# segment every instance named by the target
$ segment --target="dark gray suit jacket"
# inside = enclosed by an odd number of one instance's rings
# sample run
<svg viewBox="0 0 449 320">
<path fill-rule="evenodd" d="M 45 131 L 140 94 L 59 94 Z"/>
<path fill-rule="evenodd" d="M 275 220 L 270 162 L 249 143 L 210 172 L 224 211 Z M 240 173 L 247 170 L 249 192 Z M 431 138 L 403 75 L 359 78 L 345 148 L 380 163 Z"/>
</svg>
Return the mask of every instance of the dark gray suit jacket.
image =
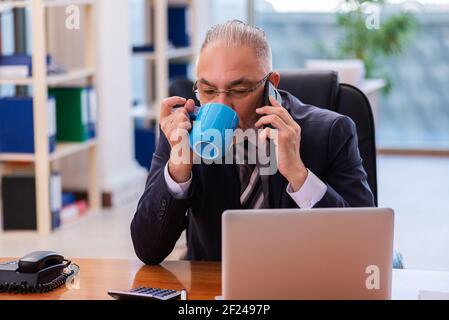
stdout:
<svg viewBox="0 0 449 320">
<path fill-rule="evenodd" d="M 191 260 L 208 260 L 217 261 L 221 260 L 221 215 L 225 209 L 241 209 L 239 198 L 240 188 L 239 175 L 232 164 L 193 165 L 192 180 L 188 198 L 180 200 L 173 197 L 168 190 L 164 176 L 164 168 L 169 158 L 170 146 L 162 131 L 152 162 L 146 186 L 131 224 L 131 234 L 136 254 L 146 264 L 158 264 L 171 252 L 182 231 L 187 228 L 188 253 L 187 258 Z M 365 207 L 374 206 L 374 200 L 367 181 L 367 176 L 360 157 L 355 124 L 350 118 L 328 110 L 306 105 L 290 94 L 281 91 L 284 106 L 301 127 L 301 157 L 306 167 L 310 170 L 328 186 L 324 196 L 314 207 Z M 286 193 L 287 180 L 279 172 L 269 177 L 269 208 L 298 208 L 297 203 Z"/>
</svg>

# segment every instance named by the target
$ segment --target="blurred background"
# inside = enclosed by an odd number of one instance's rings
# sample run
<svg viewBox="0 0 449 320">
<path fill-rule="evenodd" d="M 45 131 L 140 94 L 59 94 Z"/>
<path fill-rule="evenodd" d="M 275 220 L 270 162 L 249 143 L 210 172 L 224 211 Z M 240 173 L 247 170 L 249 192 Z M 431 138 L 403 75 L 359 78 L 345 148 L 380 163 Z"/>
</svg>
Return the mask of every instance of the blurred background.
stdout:
<svg viewBox="0 0 449 320">
<path fill-rule="evenodd" d="M 279 0 L 114 0 L 19 0 L 0 2 L 1 21 L 0 94 L 0 173 L 2 177 L 2 230 L 0 234 L 0 256 L 19 256 L 37 249 L 55 249 L 69 256 L 135 258 L 129 234 L 129 224 L 142 191 L 157 137 L 159 101 L 170 94 L 169 85 L 181 79 L 195 80 L 195 61 L 205 33 L 212 25 L 232 19 L 239 19 L 264 29 L 272 46 L 274 70 L 305 69 L 337 70 L 340 82 L 355 85 L 368 97 L 373 111 L 376 133 L 379 206 L 392 207 L 396 212 L 394 248 L 403 255 L 406 268 L 441 270 L 449 269 L 449 0 L 386 1 L 340 0 L 297 1 Z M 177 259 L 185 241 L 182 237 L 169 259 Z"/>
</svg>

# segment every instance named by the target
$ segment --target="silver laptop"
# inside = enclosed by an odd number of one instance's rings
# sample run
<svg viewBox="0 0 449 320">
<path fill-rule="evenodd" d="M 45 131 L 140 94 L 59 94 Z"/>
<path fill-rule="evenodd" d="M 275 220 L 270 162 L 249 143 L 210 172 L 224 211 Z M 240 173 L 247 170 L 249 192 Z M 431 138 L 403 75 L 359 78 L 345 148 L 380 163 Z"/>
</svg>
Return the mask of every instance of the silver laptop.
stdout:
<svg viewBox="0 0 449 320">
<path fill-rule="evenodd" d="M 337 209 L 313 209 L 309 210 L 293 209 L 239 210 L 227 210 L 222 214 L 222 293 L 224 299 L 391 299 L 391 289 L 394 213 L 392 209 L 384 208 L 339 208 Z"/>
</svg>

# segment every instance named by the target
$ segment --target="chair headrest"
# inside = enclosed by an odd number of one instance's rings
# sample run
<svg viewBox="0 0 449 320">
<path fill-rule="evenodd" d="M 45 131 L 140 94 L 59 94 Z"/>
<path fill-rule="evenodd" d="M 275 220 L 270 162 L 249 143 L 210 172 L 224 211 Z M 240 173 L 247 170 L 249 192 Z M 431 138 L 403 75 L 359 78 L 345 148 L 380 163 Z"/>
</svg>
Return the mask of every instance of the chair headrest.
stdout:
<svg viewBox="0 0 449 320">
<path fill-rule="evenodd" d="M 293 69 L 291 70 L 284 70 L 280 71 L 281 78 L 279 88 L 280 89 L 287 91 L 296 97 L 304 103 L 313 105 L 319 107 L 329 109 L 335 112 L 339 84 L 337 72 L 332 71 L 297 69 Z"/>
</svg>

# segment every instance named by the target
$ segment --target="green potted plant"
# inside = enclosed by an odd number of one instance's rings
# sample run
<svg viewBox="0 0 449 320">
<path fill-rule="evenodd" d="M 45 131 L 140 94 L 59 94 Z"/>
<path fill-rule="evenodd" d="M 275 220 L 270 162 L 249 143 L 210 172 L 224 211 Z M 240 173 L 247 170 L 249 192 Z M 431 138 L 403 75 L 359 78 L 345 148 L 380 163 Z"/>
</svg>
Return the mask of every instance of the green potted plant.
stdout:
<svg viewBox="0 0 449 320">
<path fill-rule="evenodd" d="M 391 56 L 402 54 L 404 50 L 409 44 L 413 34 L 418 24 L 417 21 L 411 12 L 403 10 L 389 14 L 385 14 L 380 17 L 380 13 L 387 3 L 385 0 L 344 0 L 342 4 L 344 9 L 337 14 L 337 24 L 343 31 L 341 36 L 338 41 L 334 57 L 342 59 L 358 59 L 364 62 L 366 78 L 372 78 L 379 77 L 385 79 L 386 83 L 386 93 L 391 89 L 392 84 L 387 71 L 383 69 L 379 63 L 380 59 Z M 371 7 L 371 12 L 367 13 Z"/>
</svg>

